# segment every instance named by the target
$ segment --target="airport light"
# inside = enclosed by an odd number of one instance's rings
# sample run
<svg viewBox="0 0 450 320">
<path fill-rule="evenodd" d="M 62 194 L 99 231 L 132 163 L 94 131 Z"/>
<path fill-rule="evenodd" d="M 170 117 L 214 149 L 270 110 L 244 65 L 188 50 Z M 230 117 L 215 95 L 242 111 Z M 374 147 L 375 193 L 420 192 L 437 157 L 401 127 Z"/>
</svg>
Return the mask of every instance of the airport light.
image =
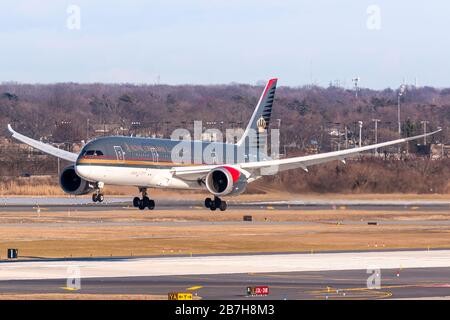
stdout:
<svg viewBox="0 0 450 320">
<path fill-rule="evenodd" d="M 398 135 L 400 139 L 401 137 L 401 112 L 400 101 L 405 91 L 405 86 L 406 85 L 402 84 L 399 89 L 398 96 L 398 111 L 397 109 L 398 115 Z M 401 147 L 399 144 L 398 148 L 398 152 L 400 155 L 401 151 Z"/>
<path fill-rule="evenodd" d="M 89 142 L 89 123 L 90 119 L 88 118 L 87 118 L 86 133 L 86 144 L 87 142 L 88 140 Z"/>
<path fill-rule="evenodd" d="M 345 137 L 345 149 L 348 149 L 348 130 L 347 125 L 344 125 Z"/>
<path fill-rule="evenodd" d="M 362 133 L 363 121 L 358 121 L 359 127 L 359 147 L 363 146 L 362 145 Z"/>
<path fill-rule="evenodd" d="M 379 119 L 372 119 L 372 120 L 375 124 L 375 144 L 379 143 L 378 142 L 378 122 L 382 121 Z M 375 154 L 378 155 L 378 149 L 379 148 L 375 149 Z"/>
<path fill-rule="evenodd" d="M 427 123 L 429 123 L 429 121 L 423 120 L 422 122 L 421 120 L 421 124 L 423 125 L 424 134 L 425 136 L 427 131 Z M 427 140 L 426 136 L 425 137 L 424 135 L 424 145 L 426 146 L 427 144 Z"/>
<path fill-rule="evenodd" d="M 60 176 L 60 159 L 58 156 L 57 162 L 57 166 L 58 176 Z M 57 148 L 60 149 L 60 145 L 58 143 Z"/>
<path fill-rule="evenodd" d="M 166 121 L 164 122 L 166 125 L 166 137 L 169 137 L 169 125 L 172 123 L 170 121 Z"/>
<path fill-rule="evenodd" d="M 358 76 L 352 79 L 353 84 L 354 82 L 355 95 L 356 99 L 358 97 L 358 93 L 359 87 L 358 89 L 358 84 L 360 80 L 360 77 Z"/>
<path fill-rule="evenodd" d="M 405 86 L 406 85 L 402 84 L 399 89 L 398 96 L 398 131 L 399 137 L 401 137 L 401 107 L 400 102 L 401 98 L 404 94 L 405 90 Z"/>
<path fill-rule="evenodd" d="M 140 121 L 131 121 L 131 127 L 133 128 L 134 136 L 137 136 L 137 128 L 140 127 L 141 123 Z"/>
<path fill-rule="evenodd" d="M 277 128 L 280 129 L 281 125 L 281 119 L 276 119 L 277 123 Z"/>
</svg>

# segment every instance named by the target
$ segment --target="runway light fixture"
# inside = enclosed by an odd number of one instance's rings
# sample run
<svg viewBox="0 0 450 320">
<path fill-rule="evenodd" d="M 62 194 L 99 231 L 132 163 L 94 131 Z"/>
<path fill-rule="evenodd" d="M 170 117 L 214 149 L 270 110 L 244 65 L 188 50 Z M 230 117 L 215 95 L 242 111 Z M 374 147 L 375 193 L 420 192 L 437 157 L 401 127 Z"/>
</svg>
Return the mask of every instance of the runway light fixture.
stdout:
<svg viewBox="0 0 450 320">
<path fill-rule="evenodd" d="M 378 122 L 382 121 L 379 119 L 372 119 L 372 120 L 375 124 L 375 144 L 379 143 L 378 142 Z M 378 149 L 375 149 L 375 153 L 377 156 L 378 152 Z"/>
<path fill-rule="evenodd" d="M 352 81 L 354 84 L 355 95 L 356 99 L 358 97 L 358 93 L 359 89 L 358 84 L 360 80 L 360 78 L 361 77 L 357 76 L 356 77 L 352 79 Z"/>
<path fill-rule="evenodd" d="M 406 88 L 404 84 L 402 84 L 399 89 L 398 94 L 398 111 L 397 109 L 398 117 L 398 135 L 400 139 L 401 137 L 401 103 L 400 105 L 401 97 L 404 95 L 405 91 Z M 401 147 L 399 144 L 398 149 L 398 150 L 399 155 L 401 151 Z"/>
<path fill-rule="evenodd" d="M 404 95 L 405 91 L 406 88 L 404 84 L 402 84 L 399 89 L 398 96 L 398 130 L 399 138 L 401 135 L 401 114 L 400 101 L 402 96 Z"/>
<path fill-rule="evenodd" d="M 363 146 L 362 145 L 362 133 L 363 121 L 358 121 L 359 129 L 359 147 Z"/>
<path fill-rule="evenodd" d="M 424 144 L 426 147 L 427 143 L 427 139 L 426 135 L 427 131 L 427 124 L 430 122 L 426 120 L 422 120 L 424 121 L 421 121 L 421 123 L 423 126 L 423 132 L 425 136 L 424 137 Z"/>
</svg>

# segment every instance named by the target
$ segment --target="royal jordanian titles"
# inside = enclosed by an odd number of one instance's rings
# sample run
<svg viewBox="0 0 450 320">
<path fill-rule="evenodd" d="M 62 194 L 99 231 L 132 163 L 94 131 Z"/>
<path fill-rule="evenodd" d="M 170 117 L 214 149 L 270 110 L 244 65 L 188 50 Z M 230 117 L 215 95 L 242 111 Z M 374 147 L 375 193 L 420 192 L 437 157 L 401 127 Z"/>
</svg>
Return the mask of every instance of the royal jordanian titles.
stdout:
<svg viewBox="0 0 450 320">
<path fill-rule="evenodd" d="M 61 172 L 59 180 L 61 188 L 68 194 L 81 195 L 93 192 L 92 201 L 101 202 L 105 199 L 102 190 L 105 184 L 137 187 L 142 196 L 133 198 L 133 205 L 142 210 L 155 208 L 155 202 L 149 198 L 148 189 L 154 188 L 173 189 L 195 189 L 208 191 L 212 196 L 205 199 L 205 207 L 211 210 L 226 210 L 227 204 L 221 197 L 238 195 L 245 191 L 247 185 L 265 175 L 287 170 L 300 169 L 307 171 L 310 166 L 336 160 L 344 162 L 346 158 L 366 151 L 407 142 L 434 134 L 440 130 L 426 134 L 367 146 L 313 155 L 279 159 L 272 159 L 261 145 L 267 142 L 263 139 L 258 139 L 258 135 L 262 136 L 267 133 L 276 89 L 277 79 L 270 79 L 266 85 L 250 120 L 241 138 L 234 144 L 216 142 L 190 141 L 188 151 L 184 154 L 192 161 L 173 161 L 173 150 L 181 145 L 179 140 L 119 136 L 101 137 L 88 142 L 78 154 L 66 151 L 30 138 L 15 131 L 9 124 L 8 129 L 14 138 L 43 152 L 73 163 Z M 213 150 L 215 161 L 205 161 L 201 155 L 207 150 Z M 251 134 L 256 133 L 256 143 L 249 142 Z M 267 170 L 274 167 L 277 170 Z M 194 150 L 201 150 L 200 154 Z"/>
</svg>

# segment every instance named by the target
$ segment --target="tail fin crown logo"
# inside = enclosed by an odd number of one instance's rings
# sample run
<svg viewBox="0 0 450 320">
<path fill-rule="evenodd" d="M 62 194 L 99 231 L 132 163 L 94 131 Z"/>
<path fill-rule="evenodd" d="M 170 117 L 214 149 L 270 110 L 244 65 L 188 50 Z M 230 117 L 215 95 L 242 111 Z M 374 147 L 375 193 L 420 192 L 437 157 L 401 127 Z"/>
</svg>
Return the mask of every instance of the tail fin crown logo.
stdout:
<svg viewBox="0 0 450 320">
<path fill-rule="evenodd" d="M 261 133 L 263 133 L 265 130 L 267 126 L 267 124 L 264 118 L 262 116 L 258 119 L 257 124 L 258 132 Z"/>
</svg>

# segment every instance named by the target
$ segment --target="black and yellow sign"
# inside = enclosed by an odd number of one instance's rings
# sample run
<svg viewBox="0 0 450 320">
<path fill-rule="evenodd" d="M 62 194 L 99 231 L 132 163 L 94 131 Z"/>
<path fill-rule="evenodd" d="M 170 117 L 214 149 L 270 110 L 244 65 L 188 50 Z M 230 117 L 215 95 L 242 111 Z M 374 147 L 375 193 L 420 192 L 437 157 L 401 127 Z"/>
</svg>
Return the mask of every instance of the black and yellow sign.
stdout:
<svg viewBox="0 0 450 320">
<path fill-rule="evenodd" d="M 192 300 L 192 293 L 185 293 L 171 292 L 173 293 L 168 293 L 168 300 Z"/>
</svg>

